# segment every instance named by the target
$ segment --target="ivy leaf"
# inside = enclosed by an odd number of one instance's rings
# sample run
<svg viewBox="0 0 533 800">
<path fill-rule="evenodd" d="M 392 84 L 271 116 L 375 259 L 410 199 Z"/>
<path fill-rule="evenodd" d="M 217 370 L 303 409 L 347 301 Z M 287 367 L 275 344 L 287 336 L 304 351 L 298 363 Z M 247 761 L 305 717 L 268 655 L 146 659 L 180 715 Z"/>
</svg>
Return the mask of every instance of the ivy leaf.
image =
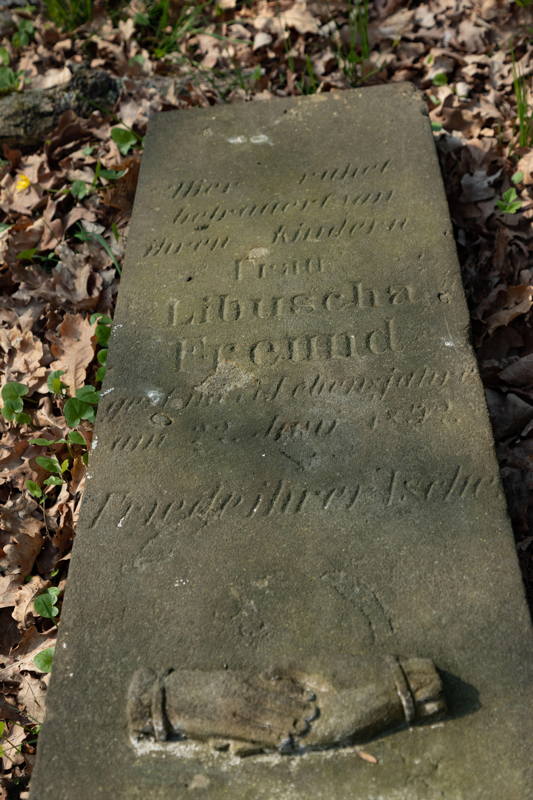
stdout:
<svg viewBox="0 0 533 800">
<path fill-rule="evenodd" d="M 85 409 L 86 405 L 76 398 L 69 398 L 66 402 L 63 411 L 64 416 L 67 423 L 70 427 L 77 427 L 81 422 L 83 410 Z"/>
<path fill-rule="evenodd" d="M 89 184 L 85 181 L 81 180 L 76 180 L 72 182 L 70 188 L 70 192 L 76 199 L 81 200 L 91 193 L 91 188 Z"/>
<path fill-rule="evenodd" d="M 38 456 L 36 459 L 36 463 L 38 464 L 49 472 L 61 474 L 61 468 L 57 457 Z"/>
<path fill-rule="evenodd" d="M 112 319 L 108 316 L 100 312 L 95 312 L 90 317 L 90 323 L 94 325 L 97 321 L 103 324 L 112 324 Z"/>
<path fill-rule="evenodd" d="M 35 613 L 44 618 L 51 619 L 59 615 L 59 610 L 56 605 L 58 598 L 56 592 L 51 592 L 49 588 L 43 593 L 35 598 L 33 602 Z"/>
<path fill-rule="evenodd" d="M 67 436 L 67 441 L 71 444 L 75 444 L 79 445 L 86 446 L 86 441 L 82 434 L 77 431 L 71 431 Z"/>
<path fill-rule="evenodd" d="M 97 180 L 103 178 L 109 180 L 118 180 L 126 174 L 126 170 L 111 170 L 103 168 L 98 160 L 95 171 L 95 176 Z"/>
<path fill-rule="evenodd" d="M 70 427 L 74 428 L 78 426 L 82 420 L 94 421 L 95 417 L 95 410 L 94 406 L 76 397 L 72 398 L 69 398 L 65 404 L 63 411 L 64 416 L 67 423 Z"/>
<path fill-rule="evenodd" d="M 38 499 L 42 498 L 43 493 L 40 487 L 36 482 L 31 480 L 26 480 L 25 484 L 27 491 L 34 497 Z"/>
<path fill-rule="evenodd" d="M 127 155 L 130 150 L 135 146 L 138 140 L 136 135 L 130 130 L 119 127 L 114 127 L 111 132 L 111 138 L 117 145 L 122 155 Z"/>
<path fill-rule="evenodd" d="M 18 82 L 17 75 L 10 66 L 0 66 L 0 94 L 12 92 L 17 88 Z"/>
<path fill-rule="evenodd" d="M 61 478 L 56 476 L 51 476 L 44 480 L 43 484 L 49 486 L 57 486 L 62 485 L 66 482 Z"/>
<path fill-rule="evenodd" d="M 51 647 L 43 650 L 35 656 L 33 660 L 37 668 L 42 672 L 47 673 L 51 672 L 52 668 L 55 650 L 55 647 Z"/>
<path fill-rule="evenodd" d="M 16 401 L 20 398 L 28 394 L 28 387 L 21 383 L 15 382 L 7 382 L 3 387 L 1 392 L 2 398 L 5 402 Z"/>
<path fill-rule="evenodd" d="M 49 446 L 62 443 L 66 443 L 65 439 L 52 440 L 40 437 L 39 438 L 31 439 L 30 444 L 40 445 L 45 446 Z"/>
<path fill-rule="evenodd" d="M 52 393 L 56 395 L 60 395 L 66 386 L 60 379 L 62 374 L 64 374 L 64 370 L 53 370 L 49 375 L 47 379 L 47 384 L 49 389 Z"/>
<path fill-rule="evenodd" d="M 39 250 L 36 248 L 31 249 L 27 249 L 19 252 L 15 257 L 19 260 L 32 260 Z"/>
<path fill-rule="evenodd" d="M 100 399 L 100 395 L 98 391 L 91 385 L 85 385 L 76 391 L 76 398 L 86 403 L 93 405 L 97 405 Z"/>
</svg>

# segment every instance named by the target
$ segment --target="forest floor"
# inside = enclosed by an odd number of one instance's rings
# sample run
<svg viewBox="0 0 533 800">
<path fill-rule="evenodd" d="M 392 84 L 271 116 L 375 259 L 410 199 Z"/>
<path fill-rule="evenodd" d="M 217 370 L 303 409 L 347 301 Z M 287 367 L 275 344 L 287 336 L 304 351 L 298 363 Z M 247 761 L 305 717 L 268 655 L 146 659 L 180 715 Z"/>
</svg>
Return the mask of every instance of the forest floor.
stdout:
<svg viewBox="0 0 533 800">
<path fill-rule="evenodd" d="M 72 30 L 60 29 L 35 6 L 0 0 L 0 143 L 4 149 L 0 165 L 0 349 L 3 419 L 0 425 L 0 492 L 2 504 L 0 542 L 0 720 L 2 767 L 0 798 L 26 797 L 44 705 L 71 550 L 83 490 L 87 457 L 133 199 L 148 118 L 156 111 L 318 92 L 397 81 L 412 81 L 423 93 L 433 123 L 471 315 L 473 337 L 494 428 L 498 456 L 528 595 L 533 598 L 533 266 L 531 260 L 533 205 L 532 97 L 530 87 L 533 23 L 531 0 L 452 0 L 359 2 L 286 0 L 221 0 L 217 2 L 137 1 L 108 10 L 96 3 L 92 20 Z M 48 9 L 81 7 L 85 4 L 48 0 Z M 77 23 L 67 16 L 57 24 Z"/>
</svg>

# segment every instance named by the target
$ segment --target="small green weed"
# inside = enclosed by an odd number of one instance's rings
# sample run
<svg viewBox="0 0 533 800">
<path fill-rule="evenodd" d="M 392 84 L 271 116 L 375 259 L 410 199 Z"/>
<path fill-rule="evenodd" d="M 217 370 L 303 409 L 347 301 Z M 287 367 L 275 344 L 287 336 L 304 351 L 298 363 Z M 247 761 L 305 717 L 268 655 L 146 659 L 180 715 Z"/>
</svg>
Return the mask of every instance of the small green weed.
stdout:
<svg viewBox="0 0 533 800">
<path fill-rule="evenodd" d="M 34 26 L 30 19 L 23 18 L 19 20 L 17 31 L 13 35 L 11 41 L 14 47 L 18 49 L 25 47 L 29 44 L 35 32 Z M 23 10 L 29 13 L 33 13 L 37 10 L 32 6 L 26 6 Z"/>
<path fill-rule="evenodd" d="M 117 145 L 122 155 L 127 155 L 132 148 L 139 144 L 142 144 L 143 138 L 130 128 L 124 127 L 116 127 L 111 130 L 111 138 Z"/>
<path fill-rule="evenodd" d="M 306 55 L 305 60 L 305 75 L 302 84 L 302 92 L 305 94 L 315 94 L 319 85 L 319 81 L 316 75 L 312 60 L 309 55 Z"/>
<path fill-rule="evenodd" d="M 95 242 L 103 248 L 111 260 L 118 274 L 121 275 L 122 271 L 120 265 L 111 249 L 110 245 L 100 233 L 89 231 L 80 224 L 79 231 L 75 234 L 75 238 L 83 242 Z"/>
<path fill-rule="evenodd" d="M 45 505 L 48 498 L 47 490 L 51 487 L 62 486 L 66 481 L 66 474 L 72 470 L 77 460 L 81 458 L 84 464 L 88 463 L 87 441 L 79 430 L 70 430 L 65 438 L 53 439 L 37 437 L 30 440 L 30 444 L 48 448 L 61 445 L 57 452 L 36 456 L 35 463 L 50 474 L 40 484 L 32 480 L 27 480 L 24 485 L 29 494 L 38 501 L 41 506 L 46 525 Z M 61 379 L 64 371 L 56 370 L 48 374 L 47 383 L 50 392 L 60 398 L 65 398 L 63 414 L 69 427 L 76 428 L 83 420 L 94 421 L 100 394 L 92 385 L 85 385 L 77 390 L 74 397 L 67 397 L 67 387 Z M 24 398 L 28 393 L 28 387 L 21 383 L 9 382 L 2 389 L 3 406 L 1 410 L 3 415 L 7 420 L 22 424 L 31 423 L 31 418 L 24 410 Z M 95 314 L 93 322 L 97 320 L 96 332 L 98 343 L 107 345 L 111 322 L 110 318 L 102 314 Z M 98 364 L 97 379 L 103 377 L 107 355 L 106 346 L 97 353 Z"/>
<path fill-rule="evenodd" d="M 20 78 L 21 72 L 15 72 L 10 66 L 10 55 L 6 47 L 0 47 L 0 95 L 9 93 L 15 91 L 19 88 Z"/>
<path fill-rule="evenodd" d="M 507 214 L 515 214 L 521 209 L 522 203 L 518 196 L 516 189 L 513 187 L 505 191 L 501 199 L 497 200 L 496 204 L 499 210 Z"/>
<path fill-rule="evenodd" d="M 432 82 L 434 86 L 443 86 L 448 84 L 448 78 L 446 74 L 447 73 L 436 73 L 433 77 Z"/>
<path fill-rule="evenodd" d="M 368 59 L 370 54 L 370 45 L 368 33 L 369 11 L 369 5 L 368 0 L 353 0 L 349 15 L 349 41 L 348 50 L 343 60 L 345 73 L 352 82 L 356 82 L 360 79 L 359 72 L 359 65 Z"/>
<path fill-rule="evenodd" d="M 51 647 L 43 650 L 35 656 L 33 660 L 38 669 L 45 673 L 49 673 L 52 669 L 55 651 L 55 647 Z"/>
<path fill-rule="evenodd" d="M 180 4 L 177 18 L 173 17 L 171 0 L 149 0 L 146 13 L 138 13 L 134 19 L 143 43 L 153 53 L 156 58 L 163 58 L 170 53 L 177 50 L 181 41 L 184 36 L 202 32 L 202 29 L 205 25 L 204 12 L 211 4 L 207 2 L 196 2 L 196 0 L 187 0 Z"/>
<path fill-rule="evenodd" d="M 14 422 L 18 424 L 30 424 L 31 418 L 24 410 L 24 403 L 23 399 L 28 393 L 28 387 L 21 383 L 17 382 L 7 382 L 3 387 L 1 393 L 3 404 L 1 411 L 5 419 L 10 422 Z"/>
<path fill-rule="evenodd" d="M 61 194 L 70 194 L 80 201 L 97 189 L 104 187 L 103 180 L 110 181 L 118 180 L 126 174 L 126 170 L 112 170 L 102 167 L 101 162 L 97 160 L 94 177 L 91 183 L 79 179 L 72 182 L 69 188 L 60 190 Z M 94 148 L 85 148 L 89 156 Z M 135 142 L 143 139 L 135 134 Z M 117 128 L 116 130 L 123 130 Z"/>
<path fill-rule="evenodd" d="M 37 464 L 52 474 L 43 481 L 43 486 L 32 480 L 26 481 L 26 489 L 43 507 L 43 512 L 46 499 L 44 487 L 59 486 L 65 483 L 64 474 L 72 469 L 76 457 L 80 455 L 80 450 L 77 454 L 73 448 L 77 446 L 82 446 L 81 455 L 82 460 L 86 465 L 88 461 L 87 443 L 83 435 L 79 431 L 73 430 L 68 433 L 67 437 L 53 440 L 40 437 L 29 440 L 31 444 L 46 447 L 65 444 L 69 455 L 60 462 L 56 455 L 48 456 L 37 456 L 35 460 Z"/>
<path fill-rule="evenodd" d="M 70 193 L 79 201 L 86 197 L 91 193 L 92 189 L 91 185 L 84 181 L 79 179 L 72 182 L 70 188 Z"/>
<path fill-rule="evenodd" d="M 69 427 L 75 428 L 84 420 L 94 422 L 96 414 L 96 407 L 99 401 L 100 396 L 96 389 L 90 385 L 86 385 L 76 390 L 75 397 L 71 397 L 67 400 L 63 409 L 63 413 L 66 421 Z"/>
<path fill-rule="evenodd" d="M 91 19 L 93 10 L 92 0 L 44 0 L 46 14 L 49 19 L 60 28 L 67 30 L 72 30 L 87 22 Z"/>
<path fill-rule="evenodd" d="M 57 607 L 60 591 L 59 587 L 51 586 L 41 594 L 35 597 L 33 604 L 35 613 L 39 616 L 49 619 L 53 619 L 59 615 L 59 608 Z"/>
<path fill-rule="evenodd" d="M 529 147 L 533 145 L 533 109 L 529 103 L 528 88 L 524 76 L 519 72 L 513 55 L 513 86 L 515 97 L 517 112 L 517 125 L 518 143 L 519 147 Z"/>
<path fill-rule="evenodd" d="M 96 323 L 95 336 L 100 348 L 97 352 L 96 357 L 99 364 L 95 377 L 96 382 L 102 382 L 105 376 L 106 370 L 108 350 L 107 348 L 111 330 L 112 319 L 108 316 L 101 313 L 96 313 L 90 316 L 91 325 Z"/>
<path fill-rule="evenodd" d="M 368 0 L 354 0 L 353 8 L 351 14 L 351 24 L 352 28 L 351 35 L 351 49 L 354 50 L 355 46 L 355 33 L 357 37 L 361 60 L 369 59 L 370 51 L 369 38 L 368 34 L 369 12 L 369 5 Z"/>
<path fill-rule="evenodd" d="M 40 251 L 36 248 L 31 248 L 17 253 L 16 258 L 21 261 L 38 262 L 40 266 L 49 271 L 58 264 L 58 257 L 56 253 L 52 251 Z"/>
</svg>

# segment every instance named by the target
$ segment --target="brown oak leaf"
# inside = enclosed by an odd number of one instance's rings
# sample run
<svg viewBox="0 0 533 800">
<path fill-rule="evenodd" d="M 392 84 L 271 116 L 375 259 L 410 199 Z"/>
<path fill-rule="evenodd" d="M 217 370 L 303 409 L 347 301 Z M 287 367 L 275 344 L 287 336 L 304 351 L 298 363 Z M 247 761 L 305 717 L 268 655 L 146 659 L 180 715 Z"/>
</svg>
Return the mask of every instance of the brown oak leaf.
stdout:
<svg viewBox="0 0 533 800">
<path fill-rule="evenodd" d="M 52 337 L 51 350 L 56 359 L 51 365 L 51 370 L 63 370 L 62 380 L 69 388 L 72 394 L 85 383 L 87 369 L 94 356 L 94 344 L 93 339 L 94 327 L 87 318 L 79 314 L 66 314 L 58 329 L 58 335 Z"/>
</svg>

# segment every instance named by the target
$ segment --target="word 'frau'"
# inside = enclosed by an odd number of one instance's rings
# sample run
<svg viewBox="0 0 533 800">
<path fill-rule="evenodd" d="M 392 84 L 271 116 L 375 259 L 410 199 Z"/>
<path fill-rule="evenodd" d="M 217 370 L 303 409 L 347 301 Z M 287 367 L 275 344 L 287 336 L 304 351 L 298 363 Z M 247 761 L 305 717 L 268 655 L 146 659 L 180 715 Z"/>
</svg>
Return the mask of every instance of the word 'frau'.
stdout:
<svg viewBox="0 0 533 800">
<path fill-rule="evenodd" d="M 273 276 L 292 276 L 309 275 L 324 272 L 324 267 L 321 256 L 312 256 L 298 259 L 296 258 L 286 260 L 280 263 L 261 261 L 256 257 L 249 256 L 247 259 L 240 259 L 235 261 L 235 280 L 239 281 L 249 277 L 262 279 Z M 265 249 L 264 253 L 269 253 Z"/>
<path fill-rule="evenodd" d="M 276 296 L 249 298 L 240 298 L 226 294 L 210 295 L 199 298 L 172 299 L 169 304 L 168 321 L 173 326 L 188 324 L 203 324 L 217 321 L 230 322 L 253 319 L 278 319 L 289 316 L 323 312 L 329 313 L 410 304 L 414 303 L 414 288 L 409 286 L 389 286 L 384 289 L 368 288 L 363 286 L 362 282 L 353 282 L 338 290 L 319 291 L 315 294 L 297 293 L 286 296 Z"/>
<path fill-rule="evenodd" d="M 309 362 L 335 359 L 358 358 L 368 355 L 380 355 L 390 352 L 398 352 L 403 349 L 399 344 L 394 320 L 386 319 L 382 327 L 365 332 L 345 332 L 333 334 L 313 333 L 269 339 L 262 339 L 251 344 L 241 342 L 211 343 L 205 336 L 178 340 L 176 354 L 176 366 L 179 371 L 187 364 L 196 362 L 215 368 L 224 360 L 235 360 L 263 367 L 269 367 L 285 362 Z"/>
</svg>

